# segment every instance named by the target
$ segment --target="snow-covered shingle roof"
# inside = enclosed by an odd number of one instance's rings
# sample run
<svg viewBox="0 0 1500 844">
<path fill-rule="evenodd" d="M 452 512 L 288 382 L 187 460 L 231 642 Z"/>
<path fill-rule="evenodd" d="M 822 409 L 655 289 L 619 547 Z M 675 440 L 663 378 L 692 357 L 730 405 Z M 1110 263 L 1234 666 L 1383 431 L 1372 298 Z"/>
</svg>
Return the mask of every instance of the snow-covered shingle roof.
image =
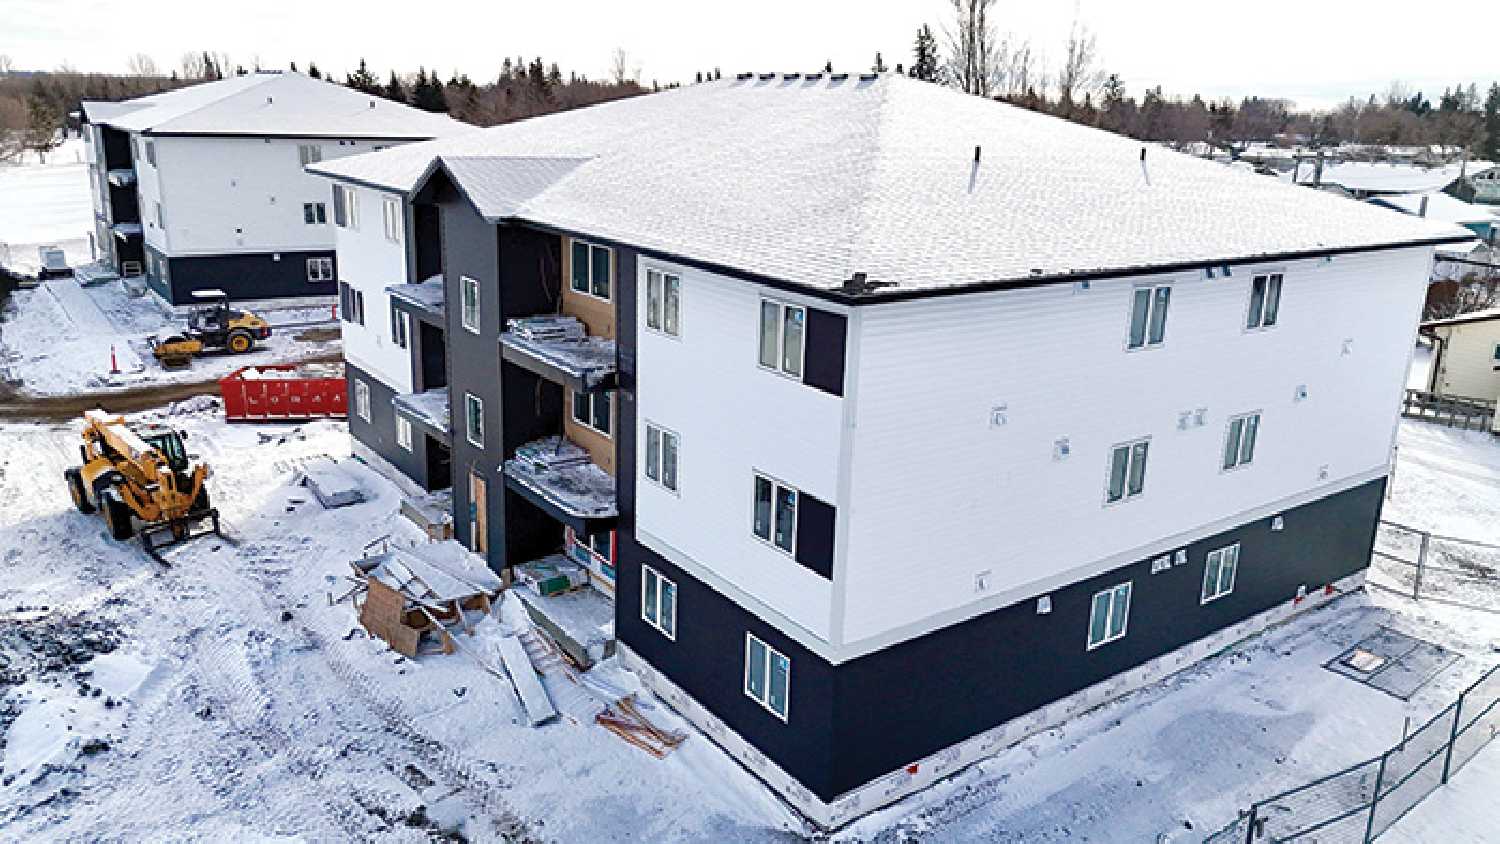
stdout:
<svg viewBox="0 0 1500 844">
<path fill-rule="evenodd" d="M 1472 204 L 1440 192 L 1390 195 L 1374 197 L 1369 202 L 1413 215 L 1422 215 L 1424 199 L 1426 203 L 1425 216 L 1429 219 L 1459 224 L 1470 223 L 1488 223 L 1500 226 L 1500 207 Z"/>
<path fill-rule="evenodd" d="M 1339 186 L 1352 191 L 1399 193 L 1421 193 L 1441 190 L 1464 176 L 1471 176 L 1495 166 L 1488 162 L 1458 162 L 1436 167 L 1380 162 L 1344 162 L 1324 165 L 1321 177 L 1322 184 Z M 1296 178 L 1300 184 L 1309 185 L 1319 178 L 1314 164 L 1302 163 Z"/>
<path fill-rule="evenodd" d="M 439 159 L 465 192 L 490 218 L 521 220 L 827 292 L 857 273 L 894 285 L 887 294 L 1339 251 L 1456 239 L 1468 234 L 1429 220 L 1419 220 L 1151 146 L 1143 163 L 1140 142 L 894 74 L 873 78 L 812 75 L 725 80 L 539 117 L 437 141 L 331 161 L 309 169 L 331 177 L 397 191 L 412 191 Z M 517 160 L 549 160 L 552 165 L 519 167 Z"/>
<path fill-rule="evenodd" d="M 258 72 L 191 86 L 118 103 L 84 102 L 83 111 L 91 122 L 106 124 L 122 130 L 161 135 L 231 135 L 422 140 L 449 136 L 473 129 L 443 114 L 432 113 L 353 90 L 342 85 L 291 72 Z"/>
</svg>

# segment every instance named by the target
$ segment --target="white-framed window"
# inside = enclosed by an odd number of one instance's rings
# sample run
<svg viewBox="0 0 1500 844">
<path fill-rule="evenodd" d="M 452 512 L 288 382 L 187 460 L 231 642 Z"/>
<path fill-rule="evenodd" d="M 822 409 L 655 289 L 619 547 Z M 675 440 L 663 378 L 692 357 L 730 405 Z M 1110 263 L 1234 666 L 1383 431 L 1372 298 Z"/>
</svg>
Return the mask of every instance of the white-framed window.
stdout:
<svg viewBox="0 0 1500 844">
<path fill-rule="evenodd" d="M 1227 547 L 1214 550 L 1207 555 L 1200 603 L 1205 604 L 1231 593 L 1234 587 L 1240 548 L 1239 542 Z"/>
<path fill-rule="evenodd" d="M 476 334 L 480 333 L 480 285 L 478 280 L 463 275 L 460 282 L 461 286 L 461 322 L 465 329 Z"/>
<path fill-rule="evenodd" d="M 341 314 L 344 321 L 357 324 L 364 325 L 364 299 L 363 292 L 344 282 L 340 282 L 340 298 Z"/>
<path fill-rule="evenodd" d="M 1135 498 L 1143 494 L 1147 460 L 1149 452 L 1149 437 L 1133 441 L 1119 444 L 1112 448 L 1108 472 L 1106 496 L 1106 503 L 1114 503 Z"/>
<path fill-rule="evenodd" d="M 642 573 L 642 593 L 641 614 L 643 619 L 670 639 L 675 640 L 676 604 L 676 585 L 651 567 L 643 565 L 641 569 Z"/>
<path fill-rule="evenodd" d="M 482 448 L 484 444 L 484 430 L 483 403 L 481 399 L 471 393 L 465 393 L 466 438 L 472 445 Z"/>
<path fill-rule="evenodd" d="M 581 564 L 589 565 L 591 560 L 608 567 L 612 575 L 615 553 L 616 535 L 614 531 L 605 531 L 589 535 L 582 535 L 570 527 L 565 530 L 566 543 L 574 553 L 570 555 Z"/>
<path fill-rule="evenodd" d="M 326 204 L 321 202 L 312 202 L 308 203 L 303 203 L 303 209 L 304 223 L 310 225 L 321 225 L 327 223 L 327 211 Z"/>
<path fill-rule="evenodd" d="M 362 380 L 355 380 L 355 406 L 357 415 L 364 421 L 368 423 L 371 419 L 371 401 L 369 384 Z"/>
<path fill-rule="evenodd" d="M 154 201 L 154 214 L 157 226 L 161 230 L 165 230 L 164 213 L 161 203 L 158 201 Z"/>
<path fill-rule="evenodd" d="M 611 299 L 612 279 L 611 265 L 612 250 L 607 247 L 597 245 L 573 238 L 571 242 L 571 267 L 570 288 L 575 292 L 586 294 L 607 301 Z"/>
<path fill-rule="evenodd" d="M 1268 328 L 1275 325 L 1278 315 L 1283 276 L 1280 272 L 1253 276 L 1246 322 L 1246 329 Z"/>
<path fill-rule="evenodd" d="M 358 230 L 358 201 L 356 192 L 353 188 L 342 185 L 333 185 L 334 217 L 335 226 Z"/>
<path fill-rule="evenodd" d="M 394 243 L 401 243 L 401 238 L 403 218 L 400 201 L 396 198 L 386 197 L 383 201 L 382 206 L 384 229 L 385 236 L 388 241 Z"/>
<path fill-rule="evenodd" d="M 598 392 L 588 392 L 572 391 L 572 415 L 575 422 L 607 437 L 612 435 L 612 391 Z"/>
<path fill-rule="evenodd" d="M 1132 587 L 1130 581 L 1096 593 L 1092 598 L 1088 637 L 1088 646 L 1089 650 L 1124 637 L 1126 633 Z"/>
<path fill-rule="evenodd" d="M 679 435 L 653 423 L 646 422 L 645 473 L 647 478 L 674 492 L 678 492 L 678 473 Z"/>
<path fill-rule="evenodd" d="M 648 268 L 646 272 L 646 328 L 674 337 L 680 337 L 681 280 L 678 275 L 654 269 Z"/>
<path fill-rule="evenodd" d="M 747 633 L 746 638 L 744 691 L 746 695 L 757 701 L 769 711 L 784 721 L 788 720 L 789 685 L 790 681 L 790 660 L 753 634 Z"/>
<path fill-rule="evenodd" d="M 1262 414 L 1258 411 L 1232 417 L 1228 423 L 1222 461 L 1222 469 L 1227 470 L 1250 464 L 1254 457 L 1256 441 Z"/>
<path fill-rule="evenodd" d="M 798 378 L 802 378 L 805 347 L 806 308 L 768 299 L 762 299 L 760 309 L 760 323 L 759 362 L 761 366 Z"/>
<path fill-rule="evenodd" d="M 395 415 L 396 425 L 396 437 L 398 445 L 403 449 L 409 452 L 413 451 L 413 435 L 411 423 L 408 419 L 398 413 Z"/>
<path fill-rule="evenodd" d="M 391 330 L 392 342 L 398 347 L 404 349 L 408 348 L 410 333 L 410 314 L 398 308 L 392 307 L 390 311 L 391 317 Z"/>
<path fill-rule="evenodd" d="M 754 476 L 754 502 L 752 528 L 756 537 L 790 554 L 795 554 L 795 541 L 801 492 L 796 489 L 757 472 Z"/>
<path fill-rule="evenodd" d="M 328 282 L 334 280 L 333 265 L 333 259 L 328 257 L 306 259 L 307 277 L 309 282 Z"/>
<path fill-rule="evenodd" d="M 320 162 L 322 159 L 321 146 L 316 144 L 300 144 L 298 147 L 299 161 L 302 166 L 306 166 L 310 164 Z"/>
<path fill-rule="evenodd" d="M 1172 288 L 1167 285 L 1135 287 L 1132 294 L 1130 319 L 1127 340 L 1127 348 L 1132 350 L 1160 346 L 1164 341 L 1165 329 Z"/>
<path fill-rule="evenodd" d="M 157 167 L 156 150 L 154 141 L 147 140 L 145 143 L 145 156 L 148 163 L 153 167 Z"/>
</svg>

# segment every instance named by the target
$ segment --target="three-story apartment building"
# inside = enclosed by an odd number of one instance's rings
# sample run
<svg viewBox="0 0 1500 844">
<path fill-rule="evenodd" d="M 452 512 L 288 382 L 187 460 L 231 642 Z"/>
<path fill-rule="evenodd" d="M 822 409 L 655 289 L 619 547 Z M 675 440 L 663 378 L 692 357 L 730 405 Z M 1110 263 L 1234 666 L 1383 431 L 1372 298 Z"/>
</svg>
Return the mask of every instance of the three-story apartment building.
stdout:
<svg viewBox="0 0 1500 844">
<path fill-rule="evenodd" d="M 83 102 L 82 107 L 94 202 L 96 241 L 107 263 L 122 276 L 144 275 L 150 290 L 170 304 L 189 303 L 194 289 L 217 288 L 240 300 L 330 295 L 335 291 L 336 259 L 326 184 L 303 170 L 307 164 L 453 134 L 467 128 L 457 121 L 300 74 L 261 71 L 120 102 Z"/>
<path fill-rule="evenodd" d="M 430 461 L 410 471 L 420 486 L 451 480 L 457 536 L 499 569 L 585 543 L 616 597 L 615 632 L 623 658 L 659 694 L 819 824 L 836 826 L 1061 720 L 1183 666 L 1298 609 L 1359 586 L 1373 543 L 1406 369 L 1434 247 L 1466 234 L 896 75 L 766 74 L 708 83 L 317 166 L 340 194 L 382 199 L 406 225 L 407 250 L 345 285 L 390 302 L 393 336 L 413 336 L 402 314 L 418 299 L 446 301 L 428 343 L 408 359 L 411 389 L 376 402 L 352 431 L 370 457 L 406 472 L 421 449 L 396 424 L 411 406 L 453 408 L 424 435 L 452 444 L 440 482 Z M 526 337 L 524 319 L 573 314 L 588 327 L 584 340 Z M 354 238 L 339 241 L 341 268 L 356 267 Z"/>
</svg>

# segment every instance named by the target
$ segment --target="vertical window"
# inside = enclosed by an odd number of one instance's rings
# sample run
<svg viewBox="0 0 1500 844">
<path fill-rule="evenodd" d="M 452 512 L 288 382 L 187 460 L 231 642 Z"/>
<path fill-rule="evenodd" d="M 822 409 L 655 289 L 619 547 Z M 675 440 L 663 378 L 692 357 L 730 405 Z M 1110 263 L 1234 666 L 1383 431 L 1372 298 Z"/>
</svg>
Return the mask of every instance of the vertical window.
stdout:
<svg viewBox="0 0 1500 844">
<path fill-rule="evenodd" d="M 1234 586 L 1240 546 L 1236 544 L 1210 552 L 1207 556 L 1200 603 L 1204 604 L 1231 593 Z"/>
<path fill-rule="evenodd" d="M 410 332 L 410 314 L 393 306 L 390 310 L 391 320 L 391 334 L 393 343 L 400 348 L 404 349 L 408 348 Z"/>
<path fill-rule="evenodd" d="M 478 280 L 466 277 L 461 277 L 461 321 L 464 328 L 476 334 L 480 332 L 480 324 L 479 303 L 480 289 Z"/>
<path fill-rule="evenodd" d="M 156 223 L 158 228 L 163 230 L 165 229 L 164 214 L 160 201 L 156 201 L 154 204 L 154 208 Z"/>
<path fill-rule="evenodd" d="M 1092 598 L 1088 637 L 1088 648 L 1091 649 L 1123 637 L 1126 633 L 1132 585 L 1130 581 L 1094 594 Z"/>
<path fill-rule="evenodd" d="M 573 391 L 573 421 L 608 437 L 612 432 L 611 408 L 613 392 L 588 393 Z"/>
<path fill-rule="evenodd" d="M 298 146 L 299 159 L 301 166 L 306 166 L 310 164 L 320 162 L 322 158 L 320 145 L 312 144 L 304 144 Z"/>
<path fill-rule="evenodd" d="M 1149 439 L 1142 440 L 1121 444 L 1114 447 L 1111 452 L 1106 501 L 1112 503 L 1136 497 L 1143 493 L 1145 473 L 1149 447 Z"/>
<path fill-rule="evenodd" d="M 678 435 L 651 423 L 646 424 L 646 450 L 645 473 L 648 478 L 673 491 L 678 491 L 678 462 L 679 440 Z"/>
<path fill-rule="evenodd" d="M 335 184 L 332 189 L 334 213 L 334 223 L 339 227 L 348 227 L 347 205 L 347 201 L 345 197 L 347 191 L 345 187 L 341 185 Z"/>
<path fill-rule="evenodd" d="M 571 243 L 571 271 L 570 286 L 573 291 L 590 295 L 608 301 L 611 294 L 611 252 L 609 248 L 574 239 Z"/>
<path fill-rule="evenodd" d="M 1171 290 L 1171 286 L 1156 286 L 1154 287 L 1138 287 L 1133 291 L 1130 324 L 1127 346 L 1130 350 L 1157 346 L 1163 342 Z"/>
<path fill-rule="evenodd" d="M 673 336 L 680 336 L 680 276 L 648 268 L 646 275 L 646 320 L 648 328 Z"/>
<path fill-rule="evenodd" d="M 794 553 L 796 531 L 800 493 L 795 489 L 758 474 L 754 478 L 753 532 L 756 536 L 789 553 Z"/>
<path fill-rule="evenodd" d="M 328 282 L 334 280 L 333 267 L 333 258 L 321 257 L 323 258 L 311 258 L 306 261 L 308 282 Z"/>
<path fill-rule="evenodd" d="M 355 322 L 361 326 L 365 326 L 364 292 L 352 287 L 350 288 L 351 298 L 351 321 Z"/>
<path fill-rule="evenodd" d="M 744 692 L 785 722 L 788 717 L 789 680 L 790 676 L 790 660 L 752 634 L 747 633 Z"/>
<path fill-rule="evenodd" d="M 642 573 L 642 618 L 669 638 L 675 640 L 676 586 L 673 582 L 663 577 L 653 568 L 643 565 L 641 569 Z"/>
<path fill-rule="evenodd" d="M 1229 422 L 1223 454 L 1222 468 L 1226 470 L 1249 464 L 1253 461 L 1261 413 L 1257 412 L 1233 417 Z"/>
<path fill-rule="evenodd" d="M 385 238 L 392 243 L 401 243 L 402 221 L 402 214 L 400 200 L 388 197 L 383 200 L 382 206 Z"/>
<path fill-rule="evenodd" d="M 413 450 L 413 439 L 411 423 L 408 419 L 398 413 L 395 417 L 396 423 L 396 437 L 398 445 L 403 449 L 409 452 Z"/>
<path fill-rule="evenodd" d="M 800 378 L 803 372 L 806 311 L 803 307 L 762 299 L 760 321 L 760 345 L 759 362 L 763 366 Z"/>
<path fill-rule="evenodd" d="M 352 187 L 336 186 L 336 202 L 339 206 L 336 210 L 336 223 L 354 230 L 358 230 L 358 200 L 356 192 Z"/>
<path fill-rule="evenodd" d="M 1255 276 L 1252 280 L 1251 293 L 1246 323 L 1246 329 L 1266 328 L 1275 326 L 1279 309 L 1279 301 L 1283 277 L 1280 273 Z"/>
<path fill-rule="evenodd" d="M 469 442 L 476 447 L 484 447 L 484 429 L 483 406 L 482 400 L 471 393 L 465 393 L 466 436 Z"/>
<path fill-rule="evenodd" d="M 364 421 L 368 423 L 371 419 L 371 407 L 370 390 L 368 384 L 362 380 L 355 380 L 355 400 L 356 414 Z"/>
<path fill-rule="evenodd" d="M 310 225 L 327 223 L 327 217 L 326 204 L 319 202 L 303 203 L 304 222 Z"/>
<path fill-rule="evenodd" d="M 157 165 L 155 142 L 149 140 L 145 142 L 145 147 L 146 159 L 153 168 Z"/>
</svg>

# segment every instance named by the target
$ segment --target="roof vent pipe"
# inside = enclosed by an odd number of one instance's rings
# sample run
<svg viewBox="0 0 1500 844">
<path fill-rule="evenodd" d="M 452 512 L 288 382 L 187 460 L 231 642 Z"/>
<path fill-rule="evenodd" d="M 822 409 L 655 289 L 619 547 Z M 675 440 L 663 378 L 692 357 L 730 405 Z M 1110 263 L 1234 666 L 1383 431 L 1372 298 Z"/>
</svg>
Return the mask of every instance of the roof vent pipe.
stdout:
<svg viewBox="0 0 1500 844">
<path fill-rule="evenodd" d="M 271 96 L 267 96 L 266 101 L 268 105 L 273 104 L 273 99 Z"/>
<path fill-rule="evenodd" d="M 981 145 L 976 145 L 974 149 L 974 158 L 973 160 L 975 165 L 978 165 L 981 159 Z"/>
<path fill-rule="evenodd" d="M 1430 196 L 1424 194 L 1421 198 L 1419 212 L 1418 216 L 1423 218 L 1427 217 Z"/>
<path fill-rule="evenodd" d="M 1142 145 L 1140 153 L 1140 164 L 1144 180 L 1148 187 L 1151 183 L 1149 172 L 1147 168 L 1147 147 Z"/>
</svg>

